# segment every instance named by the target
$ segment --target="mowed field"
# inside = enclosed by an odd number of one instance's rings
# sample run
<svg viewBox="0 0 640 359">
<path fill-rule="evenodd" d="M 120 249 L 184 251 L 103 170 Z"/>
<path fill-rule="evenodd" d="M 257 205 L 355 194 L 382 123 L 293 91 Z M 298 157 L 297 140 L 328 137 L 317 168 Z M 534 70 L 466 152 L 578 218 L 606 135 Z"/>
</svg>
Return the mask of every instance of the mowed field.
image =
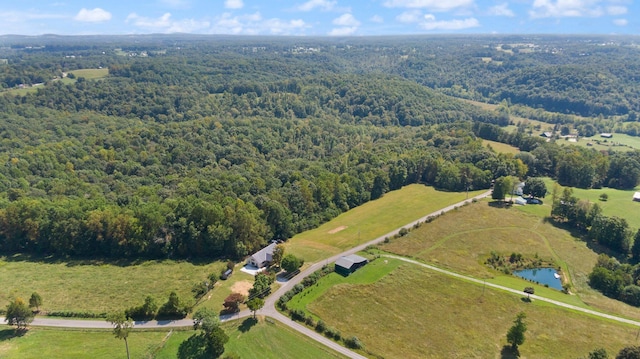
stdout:
<svg viewBox="0 0 640 359">
<path fill-rule="evenodd" d="M 126 352 L 123 340 L 116 339 L 110 331 L 67 330 L 38 328 L 31 328 L 26 335 L 21 337 L 13 337 L 14 330 L 6 326 L 0 326 L 0 358 L 7 359 L 64 359 L 83 358 L 101 359 L 126 358 Z M 250 318 L 247 322 L 235 321 L 221 324 L 231 339 L 225 346 L 225 353 L 233 353 L 244 359 L 258 358 L 325 359 L 343 357 L 279 323 L 268 323 L 261 319 L 257 324 Z M 130 333 L 128 340 L 132 358 L 140 358 L 175 359 L 181 343 L 195 333 L 195 331 L 175 331 L 163 330 L 161 331 L 134 331 Z"/>
<path fill-rule="evenodd" d="M 97 261 L 70 261 L 50 262 L 33 260 L 18 256 L 0 258 L 0 297 L 0 306 L 5 307 L 13 297 L 21 297 L 28 300 L 32 292 L 38 292 L 43 298 L 42 311 L 84 311 L 99 313 L 125 309 L 135 305 L 141 305 L 148 294 L 154 297 L 159 306 L 167 300 L 170 292 L 175 291 L 181 299 L 186 300 L 193 298 L 191 291 L 194 284 L 205 280 L 210 273 L 219 273 L 226 263 L 220 262 L 197 264 L 181 261 L 147 261 L 136 264 L 122 265 Z"/>
<path fill-rule="evenodd" d="M 88 80 L 91 79 L 96 79 L 103 78 L 107 76 L 108 76 L 108 68 L 98 68 L 96 69 L 83 69 L 75 70 L 68 72 L 74 74 L 76 78 L 81 77 L 83 77 Z"/>
<path fill-rule="evenodd" d="M 599 151 L 604 150 L 622 152 L 631 151 L 636 149 L 640 149 L 640 137 L 617 133 L 614 133 L 612 138 L 607 139 L 603 138 L 598 135 L 590 138 L 581 138 L 577 143 L 567 143 L 570 144 L 577 145 L 594 149 Z M 563 143 L 563 140 L 558 143 Z"/>
<path fill-rule="evenodd" d="M 306 264 L 315 262 L 381 236 L 404 225 L 449 205 L 465 200 L 467 194 L 463 192 L 443 192 L 424 185 L 413 184 L 385 194 L 382 198 L 369 202 L 342 214 L 330 221 L 316 228 L 297 235 L 287 242 L 287 251 L 303 258 Z M 469 192 L 469 198 L 486 191 L 482 191 Z"/>
<path fill-rule="evenodd" d="M 532 284 L 521 279 L 494 271 L 483 263 L 493 250 L 507 256 L 513 252 L 533 257 L 537 255 L 542 258 L 552 260 L 561 268 L 564 280 L 570 282 L 572 295 L 567 295 L 555 290 L 534 285 L 538 294 L 568 303 L 640 320 L 640 309 L 608 298 L 588 286 L 588 276 L 596 262 L 598 254 L 588 247 L 586 241 L 573 237 L 565 230 L 558 228 L 541 217 L 521 211 L 515 208 L 495 208 L 487 201 L 482 201 L 448 213 L 434 221 L 424 225 L 405 236 L 381 245 L 380 249 L 393 253 L 412 257 L 440 267 L 516 289 L 521 289 Z"/>
<path fill-rule="evenodd" d="M 328 326 L 337 328 L 345 336 L 357 336 L 363 343 L 367 351 L 384 358 L 496 358 L 513 356 L 501 356 L 501 351 L 506 344 L 506 333 L 519 312 L 526 312 L 528 328 L 525 342 L 520 348 L 521 358 L 578 358 L 599 347 L 605 347 L 609 353 L 615 353 L 621 348 L 635 342 L 637 328 L 627 326 L 591 317 L 535 301 L 528 303 L 522 297 L 491 289 L 483 290 L 482 285 L 465 282 L 409 264 L 404 264 L 373 284 L 343 284 L 333 286 L 308 306 L 309 310 L 326 322 Z M 361 271 L 368 271 L 366 265 Z"/>
<path fill-rule="evenodd" d="M 640 191 L 640 185 L 632 190 L 621 190 L 604 187 L 599 189 L 587 189 L 573 188 L 573 195 L 579 199 L 583 199 L 588 200 L 593 203 L 597 203 L 602 209 L 605 216 L 617 216 L 626 219 L 630 226 L 634 231 L 640 228 L 640 202 L 634 202 L 632 199 L 635 191 Z M 545 181 L 548 191 L 544 201 L 544 207 L 548 206 L 547 215 L 550 214 L 552 202 L 552 195 L 553 189 L 556 184 L 552 179 L 546 178 Z M 558 196 L 562 196 L 563 187 L 558 184 Z M 608 197 L 607 201 L 601 201 L 600 196 L 606 193 Z"/>
<path fill-rule="evenodd" d="M 502 153 L 507 153 L 516 154 L 520 152 L 520 150 L 516 147 L 504 143 L 488 140 L 482 140 L 482 142 L 485 147 L 489 147 L 493 149 L 495 152 Z"/>
</svg>

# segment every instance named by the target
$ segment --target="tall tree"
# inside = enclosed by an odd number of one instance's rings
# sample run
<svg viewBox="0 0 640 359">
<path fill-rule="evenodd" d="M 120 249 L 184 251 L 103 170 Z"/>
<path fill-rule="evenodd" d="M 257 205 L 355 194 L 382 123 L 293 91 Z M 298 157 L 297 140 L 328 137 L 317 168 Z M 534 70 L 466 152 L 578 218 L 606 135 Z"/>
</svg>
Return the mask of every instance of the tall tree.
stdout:
<svg viewBox="0 0 640 359">
<path fill-rule="evenodd" d="M 273 264 L 279 267 L 283 258 L 285 252 L 285 248 L 283 244 L 278 244 L 274 249 L 272 255 L 272 264 Z"/>
<path fill-rule="evenodd" d="M 287 254 L 282 260 L 282 268 L 288 273 L 293 273 L 297 271 L 304 263 L 304 260 L 301 259 L 292 254 Z"/>
<path fill-rule="evenodd" d="M 547 190 L 546 185 L 541 178 L 534 177 L 526 180 L 525 185 L 523 189 L 523 194 L 529 194 L 534 197 L 540 198 L 544 198 L 546 194 Z"/>
<path fill-rule="evenodd" d="M 40 310 L 39 308 L 42 304 L 42 297 L 37 292 L 33 292 L 29 300 L 29 307 L 32 308 L 36 308 L 36 311 L 39 312 Z"/>
<path fill-rule="evenodd" d="M 507 342 L 512 345 L 512 349 L 517 350 L 519 346 L 523 344 L 525 340 L 525 333 L 527 329 L 527 325 L 524 321 L 526 315 L 523 311 L 517 315 L 517 316 L 512 327 L 508 330 L 507 335 Z"/>
<path fill-rule="evenodd" d="M 254 315 L 254 319 L 256 319 L 256 312 L 264 306 L 264 301 L 263 299 L 258 297 L 253 297 L 255 298 L 250 299 L 247 303 L 248 308 L 252 311 Z"/>
<path fill-rule="evenodd" d="M 511 193 L 512 187 L 512 179 L 508 176 L 503 176 L 505 177 L 500 177 L 495 180 L 494 187 L 492 193 L 492 199 L 499 200 L 504 200 L 507 194 Z"/>
<path fill-rule="evenodd" d="M 34 319 L 34 314 L 30 308 L 27 305 L 23 299 L 19 297 L 9 303 L 6 310 L 5 320 L 8 325 L 16 326 L 17 331 L 25 330 L 28 326 Z"/>
<path fill-rule="evenodd" d="M 127 358 L 130 359 L 130 354 L 128 346 L 128 337 L 130 332 L 134 325 L 133 321 L 129 318 L 128 318 L 124 312 L 114 312 L 107 316 L 106 320 L 111 323 L 114 328 L 113 331 L 114 336 L 118 339 L 123 339 L 125 343 L 127 355 Z"/>
</svg>

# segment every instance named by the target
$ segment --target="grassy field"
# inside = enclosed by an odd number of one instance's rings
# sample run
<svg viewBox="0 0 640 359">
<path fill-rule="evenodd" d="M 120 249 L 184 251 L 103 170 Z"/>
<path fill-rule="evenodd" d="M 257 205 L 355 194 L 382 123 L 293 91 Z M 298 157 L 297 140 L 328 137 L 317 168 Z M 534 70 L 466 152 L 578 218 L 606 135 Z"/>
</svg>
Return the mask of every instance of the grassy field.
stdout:
<svg viewBox="0 0 640 359">
<path fill-rule="evenodd" d="M 356 245 L 376 238 L 434 211 L 465 199 L 466 193 L 446 192 L 437 191 L 431 187 L 414 184 L 385 194 L 382 198 L 367 203 L 342 214 L 330 221 L 316 228 L 297 235 L 287 242 L 287 251 L 303 258 L 306 263 L 312 263 L 343 251 Z M 482 193 L 482 191 L 469 192 L 469 197 Z"/>
<path fill-rule="evenodd" d="M 0 289 L 0 306 L 4 308 L 12 298 L 17 296 L 28 299 L 32 292 L 38 292 L 43 298 L 42 311 L 62 311 L 60 310 L 87 311 L 98 313 L 119 310 L 141 304 L 147 295 L 154 296 L 159 305 L 165 302 L 170 292 L 175 290 L 181 299 L 192 299 L 191 287 L 196 283 L 205 280 L 210 272 L 219 273 L 225 264 L 221 262 L 201 264 L 173 261 L 149 261 L 128 265 L 121 265 L 96 261 L 78 261 L 44 262 L 16 256 L 0 258 L 0 283 L 4 283 Z"/>
<path fill-rule="evenodd" d="M 99 79 L 108 76 L 108 68 L 101 68 L 99 69 L 85 69 L 75 70 L 68 72 L 74 74 L 76 78 L 81 77 L 83 77 L 88 80 L 93 79 Z"/>
<path fill-rule="evenodd" d="M 640 203 L 632 200 L 633 195 L 635 191 L 640 191 L 640 185 L 633 190 L 620 190 L 604 187 L 600 189 L 587 189 L 573 188 L 573 193 L 575 197 L 591 201 L 593 203 L 597 203 L 602 209 L 605 216 L 617 216 L 626 219 L 632 229 L 636 230 L 640 228 L 640 217 L 638 214 L 640 210 Z M 548 178 L 545 181 L 548 190 L 544 206 L 548 206 L 548 213 L 550 213 L 552 201 L 552 192 L 556 182 Z M 608 195 L 608 201 L 602 201 L 599 198 L 604 193 Z M 558 196 L 561 195 L 563 186 L 559 186 Z"/>
<path fill-rule="evenodd" d="M 494 141 L 486 140 L 482 140 L 483 145 L 486 147 L 490 147 L 495 151 L 501 153 L 507 153 L 516 154 L 520 152 L 520 150 L 516 147 L 503 143 Z"/>
<path fill-rule="evenodd" d="M 610 354 L 635 341 L 637 329 L 565 310 L 534 301 L 529 304 L 521 297 L 490 289 L 483 290 L 482 286 L 454 279 L 413 265 L 403 264 L 376 283 L 354 285 L 346 284 L 333 286 L 307 307 L 314 313 L 323 319 L 329 326 L 337 328 L 345 336 L 357 336 L 364 344 L 367 350 L 382 357 L 391 358 L 499 358 L 506 341 L 505 335 L 518 312 L 526 312 L 528 328 L 525 343 L 519 348 L 523 358 L 574 358 L 586 355 L 589 351 L 604 346 Z M 368 271 L 366 265 L 361 271 Z"/>
<path fill-rule="evenodd" d="M 534 285 L 537 293 L 575 305 L 592 307 L 599 310 L 640 320 L 640 309 L 607 298 L 590 288 L 587 282 L 590 273 L 597 259 L 597 254 L 587 246 L 586 242 L 572 237 L 569 232 L 554 226 L 538 216 L 524 212 L 515 208 L 506 209 L 493 207 L 485 200 L 449 213 L 411 232 L 406 236 L 382 245 L 381 249 L 394 253 L 414 257 L 441 267 L 516 289 L 521 289 L 531 284 L 523 280 L 494 271 L 483 263 L 493 250 L 507 255 L 513 252 L 521 253 L 526 256 L 538 256 L 545 259 L 551 259 L 561 268 L 564 280 L 571 282 L 573 295 L 566 295 L 554 290 Z"/>
<path fill-rule="evenodd" d="M 37 358 L 58 359 L 77 358 L 110 359 L 116 357 L 127 357 L 124 342 L 115 338 L 110 331 L 74 330 L 67 330 L 43 328 L 32 328 L 23 336 L 14 338 L 14 330 L 6 326 L 0 326 L 0 358 L 7 359 L 19 358 L 24 359 Z M 257 323 L 250 319 L 245 322 L 236 321 L 224 323 L 223 327 L 230 338 L 225 347 L 227 353 L 235 353 L 244 359 L 257 358 L 292 358 L 344 358 L 338 354 L 279 323 L 267 323 L 261 318 Z M 194 331 L 178 331 L 160 330 L 158 331 L 134 331 L 130 333 L 128 340 L 132 358 L 175 358 L 179 347 L 182 342 L 195 333 Z"/>
<path fill-rule="evenodd" d="M 19 337 L 13 337 L 14 330 L 6 326 L 0 326 L 0 358 L 38 359 L 43 358 L 53 359 L 80 358 L 91 358 L 98 359 L 103 358 L 126 357 L 126 348 L 123 340 L 116 339 L 110 331 L 70 330 L 39 328 L 31 328 L 26 335 Z M 155 351 L 161 347 L 163 340 L 167 335 L 167 331 L 135 331 L 130 334 L 128 339 L 131 358 L 152 358 Z"/>
<path fill-rule="evenodd" d="M 268 322 L 259 317 L 257 323 L 251 318 L 240 321 L 224 323 L 223 327 L 231 340 L 225 345 L 225 354 L 237 354 L 241 359 L 264 358 L 280 359 L 329 358 L 345 358 L 339 354 L 275 321 Z M 185 340 L 195 332 L 190 331 L 174 333 L 166 342 L 163 348 L 156 353 L 155 359 L 175 359 L 180 343 Z"/>
</svg>

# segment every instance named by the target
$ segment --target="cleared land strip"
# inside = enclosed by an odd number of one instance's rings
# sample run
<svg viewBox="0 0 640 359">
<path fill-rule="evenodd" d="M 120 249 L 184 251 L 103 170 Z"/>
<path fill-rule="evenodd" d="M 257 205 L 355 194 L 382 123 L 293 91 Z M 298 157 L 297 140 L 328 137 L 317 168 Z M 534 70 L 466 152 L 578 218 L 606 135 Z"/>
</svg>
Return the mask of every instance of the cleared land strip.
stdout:
<svg viewBox="0 0 640 359">
<path fill-rule="evenodd" d="M 399 256 L 393 255 L 382 255 L 382 256 L 396 259 L 423 267 L 440 273 L 460 279 L 473 282 L 516 294 L 522 296 L 523 292 L 518 290 L 491 283 L 478 279 L 453 272 L 414 260 Z M 576 306 L 551 299 L 531 294 L 530 298 L 550 303 L 558 306 L 596 316 L 631 325 L 640 326 L 640 322 L 633 320 L 612 315 Z"/>
</svg>

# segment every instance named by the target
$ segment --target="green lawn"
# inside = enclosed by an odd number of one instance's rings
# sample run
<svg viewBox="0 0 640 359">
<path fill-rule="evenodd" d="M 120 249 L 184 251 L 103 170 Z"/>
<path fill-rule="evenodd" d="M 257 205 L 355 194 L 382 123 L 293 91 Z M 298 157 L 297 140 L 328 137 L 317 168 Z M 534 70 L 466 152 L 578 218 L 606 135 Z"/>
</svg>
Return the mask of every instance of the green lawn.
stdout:
<svg viewBox="0 0 640 359">
<path fill-rule="evenodd" d="M 443 192 L 427 186 L 414 184 L 406 186 L 399 190 L 386 193 L 382 198 L 369 202 L 342 214 L 330 221 L 316 228 L 297 235 L 287 242 L 287 251 L 303 258 L 306 263 L 312 263 L 383 235 L 425 215 L 457 202 L 464 200 L 467 195 L 463 192 Z M 483 192 L 483 191 L 469 192 L 469 198 Z"/>
<path fill-rule="evenodd" d="M 0 358 L 11 359 L 36 359 L 45 358 L 49 359 L 86 358 L 98 359 L 103 358 L 126 358 L 126 350 L 124 341 L 115 338 L 110 331 L 74 330 L 39 328 L 32 328 L 23 337 L 13 337 L 14 330 L 6 326 L 0 326 Z M 154 351 L 160 347 L 168 331 L 133 331 L 128 339 L 131 358 L 151 358 Z"/>
<path fill-rule="evenodd" d="M 381 357 L 392 358 L 499 358 L 506 341 L 505 336 L 517 313 L 526 312 L 528 328 L 525 342 L 519 349 L 523 358 L 574 358 L 586 355 L 590 351 L 599 347 L 605 347 L 609 353 L 615 353 L 622 347 L 634 342 L 638 329 L 551 306 L 537 301 L 528 303 L 521 297 L 489 288 L 483 289 L 482 285 L 459 280 L 409 264 L 403 264 L 377 282 L 369 284 L 344 284 L 333 286 L 317 299 L 308 305 L 309 309 L 329 325 L 340 330 L 343 336 L 357 336 L 364 344 L 366 350 Z M 366 266 L 359 271 L 366 271 L 375 268 Z"/>
<path fill-rule="evenodd" d="M 374 283 L 382 278 L 398 267 L 403 262 L 399 260 L 390 258 L 379 258 L 366 265 L 367 270 L 359 270 L 347 277 L 341 275 L 334 272 L 327 275 L 316 285 L 307 288 L 302 292 L 286 304 L 291 309 L 300 309 L 312 314 L 308 310 L 308 305 L 316 300 L 328 290 L 334 286 L 362 284 L 370 284 Z"/>
<path fill-rule="evenodd" d="M 25 336 L 15 337 L 13 328 L 6 326 L 0 326 L 0 359 L 34 359 L 39 358 L 55 359 L 90 358 L 97 359 L 126 358 L 125 341 L 116 339 L 109 330 L 71 330 L 47 328 L 31 328 Z M 257 358 L 290 359 L 341 358 L 344 357 L 277 322 L 268 323 L 261 318 L 256 324 L 252 319 L 222 323 L 223 328 L 230 338 L 225 347 L 227 353 L 235 353 L 244 359 Z M 156 331 L 132 331 L 128 339 L 131 358 L 175 358 L 179 347 L 182 342 L 195 333 L 194 331 L 179 331 L 160 330 Z"/>
<path fill-rule="evenodd" d="M 636 149 L 640 149 L 640 137 L 617 133 L 614 133 L 612 138 L 607 139 L 603 138 L 598 135 L 588 138 L 582 138 L 576 143 L 566 143 L 580 146 L 592 148 L 599 151 L 603 150 L 622 151 L 630 151 Z M 558 143 L 564 143 L 563 141 Z"/>
<path fill-rule="evenodd" d="M 262 358 L 284 359 L 289 358 L 294 359 L 339 358 L 343 357 L 318 343 L 294 331 L 282 324 L 274 321 L 267 322 L 261 317 L 257 324 L 251 318 L 243 320 L 224 323 L 223 327 L 230 338 L 229 342 L 225 345 L 225 354 L 235 354 L 243 359 Z M 195 332 L 189 331 L 184 332 L 175 332 L 166 342 L 163 348 L 156 353 L 155 359 L 175 359 L 181 342 L 185 340 Z"/>
<path fill-rule="evenodd" d="M 640 190 L 640 186 L 633 190 L 620 190 L 604 187 L 600 189 L 587 189 L 573 188 L 573 192 L 574 196 L 580 199 L 585 199 L 598 204 L 602 209 L 605 216 L 617 216 L 626 219 L 632 229 L 636 230 L 640 228 L 640 203 L 632 201 L 633 193 Z M 548 190 L 545 200 L 545 206 L 549 206 L 549 213 L 550 213 L 552 201 L 552 193 L 556 182 L 548 178 L 545 181 Z M 599 198 L 605 192 L 608 196 L 608 201 L 601 201 Z M 558 196 L 562 196 L 562 186 L 559 186 Z"/>
<path fill-rule="evenodd" d="M 41 261 L 16 256 L 0 258 L 0 283 L 4 283 L 0 289 L 0 307 L 6 306 L 11 299 L 17 296 L 28 299 L 32 292 L 38 292 L 43 298 L 42 311 L 56 311 L 67 310 L 99 313 L 122 309 L 141 304 L 147 295 L 153 296 L 160 305 L 166 301 L 170 292 L 175 290 L 181 299 L 192 299 L 191 289 L 195 283 L 206 279 L 209 273 L 219 273 L 226 263 L 220 262 L 197 264 L 180 261 L 147 261 L 136 264 L 126 265 L 96 261 Z"/>
<path fill-rule="evenodd" d="M 494 141 L 486 140 L 482 140 L 483 145 L 486 147 L 490 147 L 495 151 L 501 153 L 507 153 L 516 154 L 520 152 L 520 150 L 516 147 L 503 143 Z"/>
</svg>

